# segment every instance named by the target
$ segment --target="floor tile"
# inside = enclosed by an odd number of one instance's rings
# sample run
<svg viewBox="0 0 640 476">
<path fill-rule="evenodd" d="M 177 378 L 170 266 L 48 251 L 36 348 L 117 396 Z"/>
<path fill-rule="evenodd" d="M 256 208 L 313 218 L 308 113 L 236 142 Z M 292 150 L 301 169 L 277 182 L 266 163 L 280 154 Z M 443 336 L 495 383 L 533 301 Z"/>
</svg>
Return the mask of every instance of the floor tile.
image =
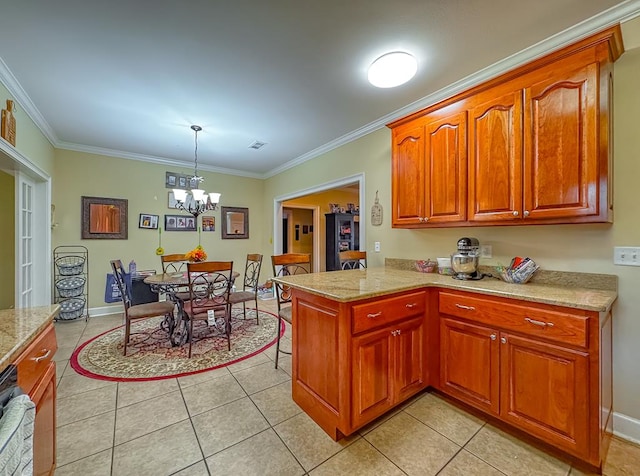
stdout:
<svg viewBox="0 0 640 476">
<path fill-rule="evenodd" d="M 210 457 L 206 461 L 212 475 L 239 475 L 248 476 L 252 475 L 259 476 L 265 475 L 290 476 L 303 475 L 304 470 L 271 428 L 258 434 L 220 452 Z"/>
<path fill-rule="evenodd" d="M 483 425 L 484 421 L 474 417 L 451 404 L 435 394 L 430 393 L 424 395 L 404 410 L 404 411 L 461 446 L 464 446 Z"/>
<path fill-rule="evenodd" d="M 58 348 L 52 359 L 54 361 L 68 361 L 73 353 L 76 347 L 76 343 L 74 343 L 70 346 L 62 346 L 58 342 Z"/>
<path fill-rule="evenodd" d="M 247 369 L 270 361 L 270 359 L 263 354 L 265 353 L 260 353 L 256 355 L 249 358 L 227 366 L 227 369 L 232 373 Z"/>
<path fill-rule="evenodd" d="M 55 472 L 55 476 L 110 476 L 111 472 L 112 456 L 112 448 L 93 455 L 84 458 L 72 463 L 62 466 L 57 466 Z"/>
<path fill-rule="evenodd" d="M 329 476 L 347 474 L 350 476 L 399 476 L 405 474 L 364 439 L 359 439 L 310 472 L 310 476 Z"/>
<path fill-rule="evenodd" d="M 503 476 L 504 474 L 465 450 L 463 449 L 449 462 L 442 471 L 438 473 L 438 476 L 457 476 L 461 475 L 470 476 Z"/>
<path fill-rule="evenodd" d="M 191 422 L 185 420 L 114 447 L 113 469 L 112 476 L 149 476 L 168 475 L 183 469 L 203 459 Z"/>
<path fill-rule="evenodd" d="M 173 476 L 207 476 L 210 474 L 204 461 L 203 460 L 173 474 Z"/>
<path fill-rule="evenodd" d="M 112 385 L 92 390 L 84 393 L 63 398 L 58 398 L 56 404 L 56 409 L 57 415 L 56 424 L 58 427 L 104 413 L 112 412 L 115 408 L 116 394 L 117 387 Z"/>
<path fill-rule="evenodd" d="M 151 398 L 161 395 L 179 390 L 179 387 L 176 379 L 165 379 L 160 380 L 137 382 L 118 382 L 118 399 L 117 404 L 118 408 L 145 401 Z"/>
<path fill-rule="evenodd" d="M 57 465 L 62 466 L 108 449 L 112 448 L 115 418 L 115 411 L 95 416 L 87 419 L 78 421 L 64 426 L 58 427 L 56 436 L 57 446 Z"/>
<path fill-rule="evenodd" d="M 70 361 L 66 360 L 62 360 L 64 361 L 55 361 L 56 373 L 56 378 L 57 380 L 56 385 L 58 385 Z"/>
<path fill-rule="evenodd" d="M 275 369 L 272 362 L 268 362 L 263 364 L 240 371 L 233 374 L 240 384 L 249 395 L 279 384 L 291 379 L 289 375 L 281 369 Z"/>
<path fill-rule="evenodd" d="M 180 391 L 176 391 L 118 409 L 116 413 L 115 444 L 117 445 L 151 432 L 171 425 L 180 421 L 188 419 L 188 414 Z"/>
<path fill-rule="evenodd" d="M 220 377 L 230 375 L 230 373 L 226 366 L 220 368 L 206 371 L 186 376 L 180 377 L 177 379 L 180 387 L 183 388 L 210 380 Z"/>
<path fill-rule="evenodd" d="M 361 428 L 358 432 L 361 436 L 363 436 L 371 431 L 401 412 L 401 410 L 398 406 L 368 424 Z"/>
<path fill-rule="evenodd" d="M 344 438 L 336 442 L 323 431 L 306 413 L 301 413 L 273 427 L 285 444 L 304 468 L 308 471 L 312 469 L 361 437 L 357 434 L 348 438 Z"/>
<path fill-rule="evenodd" d="M 460 446 L 454 443 L 414 418 L 403 412 L 401 412 L 365 435 L 364 438 L 402 470 L 411 475 L 434 475 L 447 464 L 450 459 L 460 450 Z"/>
<path fill-rule="evenodd" d="M 509 475 L 522 475 L 567 476 L 570 466 L 566 463 L 555 458 L 489 425 L 485 425 L 466 445 L 465 449 L 494 467 Z"/>
<path fill-rule="evenodd" d="M 623 476 L 640 475 L 640 446 L 615 437 L 611 441 L 603 473 L 607 476 Z"/>
<path fill-rule="evenodd" d="M 116 382 L 89 378 L 76 373 L 74 370 L 69 367 L 65 371 L 57 388 L 57 394 L 58 398 L 63 398 L 108 386 L 117 386 Z"/>
<path fill-rule="evenodd" d="M 302 409 L 292 400 L 291 380 L 254 394 L 250 397 L 271 425 L 274 426 L 281 422 L 290 418 L 302 412 Z"/>
<path fill-rule="evenodd" d="M 189 415 L 193 416 L 247 396 L 245 392 L 232 375 L 228 374 L 215 379 L 211 379 L 201 383 L 182 389 L 182 394 L 186 403 Z"/>
<path fill-rule="evenodd" d="M 270 426 L 249 398 L 245 397 L 241 399 L 195 416 L 191 418 L 205 457 L 211 456 L 215 453 L 235 444 L 264 430 Z"/>
</svg>

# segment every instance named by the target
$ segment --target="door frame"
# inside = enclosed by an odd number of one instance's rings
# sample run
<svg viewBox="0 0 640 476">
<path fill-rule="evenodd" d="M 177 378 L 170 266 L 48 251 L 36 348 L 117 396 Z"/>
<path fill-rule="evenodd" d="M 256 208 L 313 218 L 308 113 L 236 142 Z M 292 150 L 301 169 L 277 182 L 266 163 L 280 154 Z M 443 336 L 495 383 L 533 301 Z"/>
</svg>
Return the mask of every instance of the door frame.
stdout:
<svg viewBox="0 0 640 476">
<path fill-rule="evenodd" d="M 33 291 L 31 306 L 42 306 L 51 304 L 52 286 L 51 203 L 51 176 L 21 153 L 11 146 L 5 140 L 0 140 L 0 168 L 7 173 L 14 176 L 15 182 L 15 200 L 14 207 L 16 219 L 14 237 L 14 247 L 16 255 L 15 265 L 14 306 L 19 307 L 23 280 L 21 273 L 19 255 L 19 245 L 21 225 L 21 213 L 17 194 L 22 192 L 20 184 L 23 178 L 26 177 L 33 182 L 33 221 L 32 236 L 39 238 L 33 241 L 33 247 L 31 256 L 33 261 L 31 282 Z"/>
<path fill-rule="evenodd" d="M 274 232 L 273 243 L 273 254 L 279 254 L 282 246 L 282 226 L 281 228 L 282 216 L 283 202 L 308 195 L 333 189 L 356 183 L 359 185 L 359 204 L 361 212 L 359 218 L 360 225 L 359 232 L 360 241 L 359 239 L 360 250 L 367 247 L 362 245 L 366 242 L 366 213 L 363 213 L 365 200 L 365 173 L 360 173 L 323 183 L 318 185 L 286 194 L 280 195 L 274 198 L 273 228 Z M 320 240 L 319 233 L 314 233 L 313 240 L 313 270 L 321 270 L 320 249 Z M 314 230 L 320 230 L 320 216 L 319 207 L 314 207 L 319 210 L 314 211 Z M 297 205 L 298 208 L 305 208 L 305 207 Z"/>
</svg>

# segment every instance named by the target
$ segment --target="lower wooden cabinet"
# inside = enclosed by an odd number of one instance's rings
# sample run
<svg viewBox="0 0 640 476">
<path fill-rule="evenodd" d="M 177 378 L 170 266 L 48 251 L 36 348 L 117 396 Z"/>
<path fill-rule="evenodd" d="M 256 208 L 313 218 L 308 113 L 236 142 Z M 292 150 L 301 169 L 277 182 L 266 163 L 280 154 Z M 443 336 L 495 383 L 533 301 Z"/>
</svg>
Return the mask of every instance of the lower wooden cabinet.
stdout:
<svg viewBox="0 0 640 476">
<path fill-rule="evenodd" d="M 424 316 L 354 337 L 352 341 L 352 392 L 353 409 L 352 422 L 354 427 L 359 427 L 371 421 L 421 389 L 425 387 L 424 336 Z"/>
<path fill-rule="evenodd" d="M 607 447 L 611 414 L 610 391 L 611 356 L 600 349 L 611 349 L 610 315 L 542 305 L 518 303 L 514 301 L 468 293 L 439 291 L 440 326 L 440 367 L 439 388 L 445 393 L 492 415 L 596 467 L 600 467 Z"/>
<path fill-rule="evenodd" d="M 55 363 L 52 359 L 57 349 L 57 343 L 53 324 L 49 324 L 33 341 L 15 361 L 18 374 L 18 384 L 25 393 L 27 393 L 36 406 L 36 414 L 34 427 L 33 450 L 34 454 L 33 471 L 34 476 L 54 475 L 56 460 L 56 372 Z"/>
</svg>

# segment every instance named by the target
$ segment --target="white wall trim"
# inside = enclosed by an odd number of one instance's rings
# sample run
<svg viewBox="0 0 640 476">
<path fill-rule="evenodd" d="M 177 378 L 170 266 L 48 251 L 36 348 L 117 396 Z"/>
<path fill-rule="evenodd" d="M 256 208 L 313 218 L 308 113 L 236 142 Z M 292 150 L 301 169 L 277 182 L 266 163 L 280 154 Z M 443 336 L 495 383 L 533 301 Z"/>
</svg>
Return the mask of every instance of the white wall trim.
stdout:
<svg viewBox="0 0 640 476">
<path fill-rule="evenodd" d="M 620 413 L 614 412 L 613 415 L 613 431 L 614 435 L 637 444 L 640 444 L 640 420 L 628 416 Z"/>
<path fill-rule="evenodd" d="M 296 204 L 294 205 L 287 205 L 286 208 L 291 209 L 298 209 L 311 210 L 313 213 L 313 226 L 315 230 L 320 230 L 320 207 L 315 205 L 310 205 Z M 313 253 L 313 270 L 318 271 L 320 268 L 320 238 L 319 233 L 314 233 L 312 241 Z M 282 232 L 279 237 L 282 239 Z"/>
<path fill-rule="evenodd" d="M 112 315 L 119 314 L 123 314 L 124 310 L 121 302 L 117 303 L 117 304 L 110 306 L 95 307 L 88 310 L 90 318 L 89 319 L 96 317 Z"/>
</svg>

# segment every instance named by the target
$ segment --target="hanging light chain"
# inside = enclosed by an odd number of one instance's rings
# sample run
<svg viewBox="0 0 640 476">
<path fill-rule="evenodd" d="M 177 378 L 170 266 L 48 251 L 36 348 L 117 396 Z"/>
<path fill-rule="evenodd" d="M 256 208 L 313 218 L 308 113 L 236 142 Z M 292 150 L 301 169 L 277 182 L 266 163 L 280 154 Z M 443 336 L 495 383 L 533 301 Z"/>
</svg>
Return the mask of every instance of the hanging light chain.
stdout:
<svg viewBox="0 0 640 476">
<path fill-rule="evenodd" d="M 202 130 L 201 126 L 195 125 L 191 125 L 191 129 L 195 131 L 195 173 L 192 181 L 196 183 L 196 185 L 204 181 L 203 177 L 198 175 L 198 132 Z"/>
</svg>

